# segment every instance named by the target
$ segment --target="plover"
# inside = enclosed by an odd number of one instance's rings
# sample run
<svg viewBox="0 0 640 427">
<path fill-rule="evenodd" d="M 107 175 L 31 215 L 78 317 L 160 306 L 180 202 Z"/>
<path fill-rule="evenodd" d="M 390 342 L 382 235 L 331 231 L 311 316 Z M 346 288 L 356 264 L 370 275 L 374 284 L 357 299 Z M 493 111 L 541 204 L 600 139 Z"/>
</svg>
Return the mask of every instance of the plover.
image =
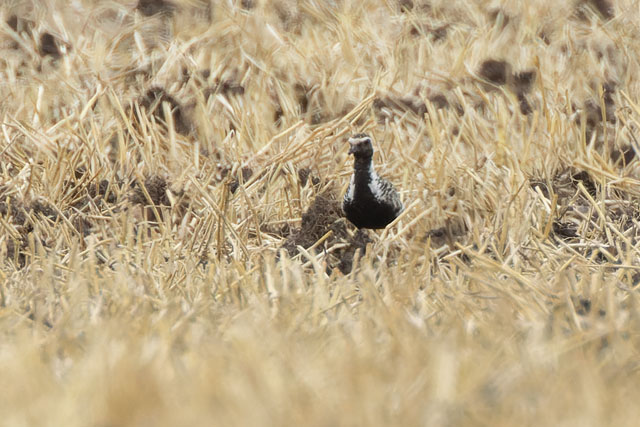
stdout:
<svg viewBox="0 0 640 427">
<path fill-rule="evenodd" d="M 379 229 L 384 228 L 396 218 L 404 209 L 398 193 L 390 182 L 378 176 L 373 165 L 373 148 L 371 136 L 363 133 L 358 133 L 349 138 L 350 149 L 349 154 L 354 154 L 354 169 L 348 189 L 343 200 L 342 207 L 346 218 L 358 228 Z"/>
</svg>

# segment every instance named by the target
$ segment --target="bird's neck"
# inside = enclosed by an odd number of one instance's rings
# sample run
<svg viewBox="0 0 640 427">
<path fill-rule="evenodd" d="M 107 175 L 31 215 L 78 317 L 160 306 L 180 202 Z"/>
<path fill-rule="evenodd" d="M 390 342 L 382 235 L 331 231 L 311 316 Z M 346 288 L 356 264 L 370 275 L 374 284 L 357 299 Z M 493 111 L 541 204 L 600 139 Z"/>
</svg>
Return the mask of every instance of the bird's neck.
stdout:
<svg viewBox="0 0 640 427">
<path fill-rule="evenodd" d="M 354 163 L 354 171 L 358 174 L 369 174 L 370 172 L 374 172 L 372 161 L 372 157 L 356 157 Z"/>
</svg>

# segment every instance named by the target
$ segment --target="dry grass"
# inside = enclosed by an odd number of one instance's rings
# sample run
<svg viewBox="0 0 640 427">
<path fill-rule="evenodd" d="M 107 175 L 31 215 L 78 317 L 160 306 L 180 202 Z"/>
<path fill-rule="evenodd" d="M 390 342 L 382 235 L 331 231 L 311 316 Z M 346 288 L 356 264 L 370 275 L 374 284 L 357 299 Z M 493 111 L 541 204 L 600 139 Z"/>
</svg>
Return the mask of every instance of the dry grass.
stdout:
<svg viewBox="0 0 640 427">
<path fill-rule="evenodd" d="M 605 1 L 359 1 L 199 1 L 122 3 L 103 1 L 11 1 L 0 6 L 0 229 L 0 379 L 2 425 L 102 426 L 219 425 L 635 425 L 638 419 L 640 246 L 636 138 L 640 118 L 639 9 L 633 0 L 619 0 L 611 10 Z M 351 173 L 345 137 L 363 129 L 376 138 L 378 169 L 400 188 L 407 210 L 391 228 L 363 236 L 334 211 Z"/>
</svg>

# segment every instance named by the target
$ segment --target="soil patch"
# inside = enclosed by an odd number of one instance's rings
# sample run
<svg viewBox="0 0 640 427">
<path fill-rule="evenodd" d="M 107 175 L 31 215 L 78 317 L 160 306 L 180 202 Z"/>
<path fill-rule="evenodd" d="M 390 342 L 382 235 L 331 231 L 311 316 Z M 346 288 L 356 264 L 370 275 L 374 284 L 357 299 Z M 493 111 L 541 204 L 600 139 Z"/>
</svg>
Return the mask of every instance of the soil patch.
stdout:
<svg viewBox="0 0 640 427">
<path fill-rule="evenodd" d="M 172 15 L 176 8 L 172 3 L 164 0 L 139 0 L 136 9 L 143 15 L 148 17 L 159 14 L 166 15 Z"/>
<path fill-rule="evenodd" d="M 329 232 L 333 232 L 316 250 L 327 250 L 339 245 L 338 249 L 333 250 L 326 256 L 328 273 L 337 267 L 343 274 L 347 274 L 352 270 L 354 257 L 358 249 L 363 256 L 366 251 L 366 245 L 373 241 L 366 230 L 358 230 L 352 235 L 348 230 L 353 228 L 343 216 L 342 210 L 339 202 L 328 196 L 318 195 L 302 217 L 302 223 L 300 228 L 293 231 L 282 246 L 292 257 L 298 253 L 297 245 L 307 249 L 312 246 Z"/>
<path fill-rule="evenodd" d="M 581 0 L 576 5 L 576 15 L 579 19 L 584 21 L 588 20 L 589 15 L 587 11 L 588 8 L 592 9 L 599 17 L 605 20 L 611 20 L 615 15 L 615 10 L 612 4 L 607 0 Z"/>
<path fill-rule="evenodd" d="M 134 204 L 149 205 L 151 201 L 154 206 L 170 206 L 170 201 L 167 194 L 168 185 L 166 180 L 160 176 L 155 175 L 145 179 L 144 183 L 136 182 L 136 187 L 130 201 Z M 142 187 L 142 185 L 150 197 L 148 199 Z"/>
<path fill-rule="evenodd" d="M 378 116 L 384 115 L 383 110 L 398 111 L 403 113 L 410 112 L 422 118 L 427 111 L 427 106 L 423 101 L 413 96 L 406 96 L 402 97 L 390 95 L 378 97 L 373 101 L 373 106 L 376 111 Z M 432 101 L 436 107 L 439 107 L 438 102 L 442 102 L 442 98 L 436 98 L 436 100 Z M 446 98 L 444 100 L 446 103 Z"/>
<path fill-rule="evenodd" d="M 232 194 L 236 192 L 240 185 L 244 185 L 253 175 L 253 170 L 248 167 L 243 167 L 237 177 L 233 179 L 229 186 L 229 190 Z"/>
<path fill-rule="evenodd" d="M 478 74 L 484 79 L 496 85 L 503 85 L 507 83 L 511 72 L 511 68 L 510 64 L 503 60 L 487 59 L 481 65 Z"/>
<path fill-rule="evenodd" d="M 59 47 L 58 42 L 54 36 L 47 32 L 46 32 L 41 35 L 39 45 L 39 52 L 42 57 L 49 56 L 54 59 L 58 59 L 61 55 Z"/>
<path fill-rule="evenodd" d="M 163 89 L 159 87 L 151 87 L 138 101 L 140 107 L 145 109 L 147 114 L 151 115 L 159 122 L 167 124 L 168 120 L 164 113 L 163 103 L 168 103 L 169 107 L 176 132 L 185 135 L 189 133 L 192 127 L 184 112 L 184 108 L 174 97 L 170 95 Z M 137 113 L 136 108 L 132 108 L 136 117 Z M 140 121 L 140 117 L 136 118 Z"/>
</svg>

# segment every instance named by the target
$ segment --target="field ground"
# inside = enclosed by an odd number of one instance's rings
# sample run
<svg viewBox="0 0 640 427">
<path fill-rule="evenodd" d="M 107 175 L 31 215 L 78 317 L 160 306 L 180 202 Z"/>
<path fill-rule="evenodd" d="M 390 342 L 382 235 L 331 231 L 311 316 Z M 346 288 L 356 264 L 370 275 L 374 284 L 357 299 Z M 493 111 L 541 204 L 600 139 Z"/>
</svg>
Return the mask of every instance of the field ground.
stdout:
<svg viewBox="0 0 640 427">
<path fill-rule="evenodd" d="M 7 0 L 0 7 L 0 424 L 9 426 L 318 425 L 634 426 L 640 418 L 640 308 L 640 219 L 637 142 L 640 114 L 640 6 L 633 0 L 528 1 L 354 0 L 130 1 Z M 381 231 L 359 232 L 341 216 L 339 204 L 351 173 L 346 137 L 361 130 L 374 136 L 377 170 L 399 187 L 406 209 L 393 225 Z"/>
</svg>

